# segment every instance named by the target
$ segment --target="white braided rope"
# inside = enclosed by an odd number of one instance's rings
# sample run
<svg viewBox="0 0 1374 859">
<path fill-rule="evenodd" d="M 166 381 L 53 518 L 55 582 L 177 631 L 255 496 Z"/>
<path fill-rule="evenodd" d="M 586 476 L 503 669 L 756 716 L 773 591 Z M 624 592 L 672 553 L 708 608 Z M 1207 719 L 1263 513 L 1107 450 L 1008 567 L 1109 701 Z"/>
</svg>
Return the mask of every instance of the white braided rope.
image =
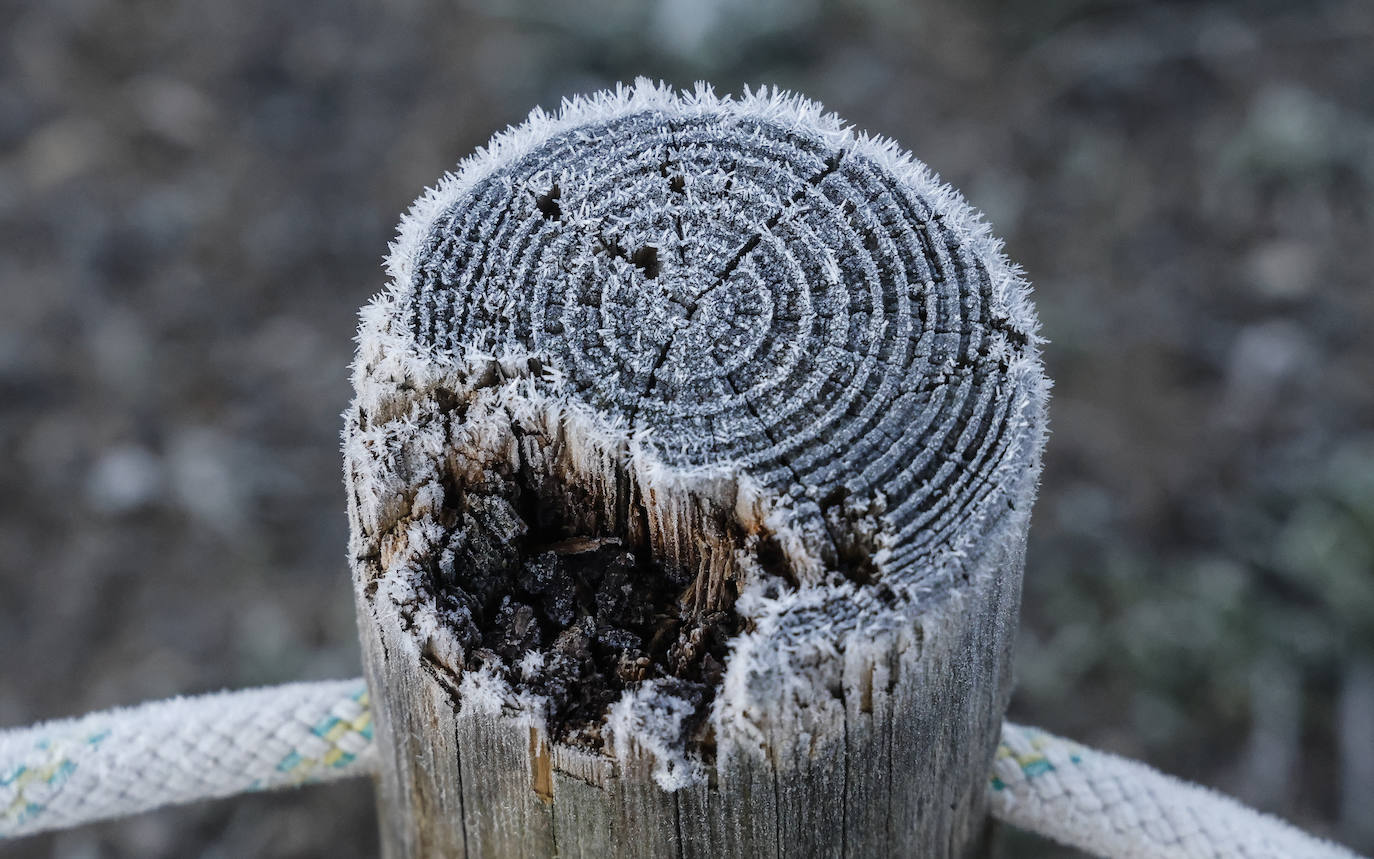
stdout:
<svg viewBox="0 0 1374 859">
<path fill-rule="evenodd" d="M 160 701 L 0 733 L 0 839 L 131 814 L 173 804 L 369 773 L 376 767 L 366 686 L 359 680 L 299 684 Z"/>
<path fill-rule="evenodd" d="M 1228 856 L 1243 859 L 1349 859 L 1357 855 L 1343 847 L 1317 839 L 1269 815 L 1262 814 L 1212 790 L 1173 778 L 1136 762 L 1093 750 L 1034 728 L 1004 722 L 990 786 L 991 813 L 1000 820 L 1093 854 L 1118 859 L 1221 859 Z"/>
<path fill-rule="evenodd" d="M 251 791 L 370 774 L 376 766 L 367 693 L 362 680 L 284 686 L 163 701 L 0 733 L 0 839 L 136 813 L 163 806 Z M 1235 857 L 1254 859 L 1349 859 L 1357 854 L 1318 839 L 1209 790 L 1031 728 L 1005 722 L 989 786 L 991 814 L 1001 820 L 1071 846 L 1114 859 L 1181 859 Z"/>
</svg>

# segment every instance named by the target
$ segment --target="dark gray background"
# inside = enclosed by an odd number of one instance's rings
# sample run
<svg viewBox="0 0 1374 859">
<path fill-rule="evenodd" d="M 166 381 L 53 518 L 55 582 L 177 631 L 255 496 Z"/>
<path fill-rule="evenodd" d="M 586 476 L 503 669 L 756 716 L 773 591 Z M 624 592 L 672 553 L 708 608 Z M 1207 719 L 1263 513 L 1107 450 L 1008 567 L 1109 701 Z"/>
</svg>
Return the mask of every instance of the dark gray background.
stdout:
<svg viewBox="0 0 1374 859">
<path fill-rule="evenodd" d="M 1362 0 L 1191 3 L 658 0 L 642 3 L 206 2 L 0 1 L 0 726 L 181 693 L 358 673 L 337 441 L 357 307 L 383 284 L 380 262 L 400 211 L 446 168 L 531 107 L 645 73 L 684 85 L 705 77 L 726 91 L 766 81 L 806 91 L 863 128 L 897 137 L 984 209 L 1036 286 L 1055 391 L 1049 452 L 1029 552 L 1015 717 L 1154 763 L 1370 851 L 1374 844 L 1374 430 L 1374 6 Z M 377 849 L 369 787 L 363 782 L 181 808 L 0 847 L 11 856 L 367 856 Z M 1014 855 L 1067 855 L 1030 839 L 1016 839 Z"/>
</svg>

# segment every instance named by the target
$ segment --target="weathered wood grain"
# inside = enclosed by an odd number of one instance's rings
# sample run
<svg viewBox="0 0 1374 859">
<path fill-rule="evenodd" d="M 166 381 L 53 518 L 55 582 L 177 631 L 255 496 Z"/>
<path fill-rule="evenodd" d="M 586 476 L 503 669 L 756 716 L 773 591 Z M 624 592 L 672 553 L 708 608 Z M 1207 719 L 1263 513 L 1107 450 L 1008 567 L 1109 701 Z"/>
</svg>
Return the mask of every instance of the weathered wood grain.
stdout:
<svg viewBox="0 0 1374 859">
<path fill-rule="evenodd" d="M 1006 703 L 1026 532 L 1043 439 L 1046 391 L 1025 284 L 965 202 L 892 144 L 859 137 L 806 101 L 760 94 L 730 101 L 643 85 L 533 118 L 462 165 L 408 213 L 388 263 L 393 283 L 364 310 L 344 444 L 355 588 L 383 764 L 379 795 L 388 856 L 961 856 L 979 849 L 986 775 Z"/>
</svg>

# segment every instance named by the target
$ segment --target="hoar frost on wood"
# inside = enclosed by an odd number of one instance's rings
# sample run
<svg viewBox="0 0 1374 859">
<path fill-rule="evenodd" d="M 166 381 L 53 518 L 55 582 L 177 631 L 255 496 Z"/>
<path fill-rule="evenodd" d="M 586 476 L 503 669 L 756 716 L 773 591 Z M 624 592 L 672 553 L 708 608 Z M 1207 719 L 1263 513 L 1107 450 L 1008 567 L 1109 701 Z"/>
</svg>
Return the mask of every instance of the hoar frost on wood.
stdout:
<svg viewBox="0 0 1374 859">
<path fill-rule="evenodd" d="M 1040 464 L 1046 392 L 1027 287 L 975 212 L 895 143 L 859 134 L 812 102 L 773 91 L 722 99 L 703 87 L 683 95 L 645 82 L 541 112 L 495 139 L 414 204 L 390 252 L 388 288 L 363 310 L 344 444 L 354 576 L 369 684 L 376 702 L 384 846 L 390 855 L 969 855 L 982 839 L 987 775 L 1007 697 L 1026 530 Z"/>
</svg>

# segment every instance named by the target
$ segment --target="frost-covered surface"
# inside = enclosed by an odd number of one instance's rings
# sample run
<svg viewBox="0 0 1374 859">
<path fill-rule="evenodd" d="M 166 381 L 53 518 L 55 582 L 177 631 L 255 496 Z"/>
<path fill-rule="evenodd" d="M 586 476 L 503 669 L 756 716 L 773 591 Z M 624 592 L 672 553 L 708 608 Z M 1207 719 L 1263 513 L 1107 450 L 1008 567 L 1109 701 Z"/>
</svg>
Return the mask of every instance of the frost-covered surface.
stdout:
<svg viewBox="0 0 1374 859">
<path fill-rule="evenodd" d="M 623 695 L 611 708 L 607 716 L 607 726 L 616 756 L 623 760 L 640 753 L 648 753 L 654 759 L 654 780 L 665 790 L 672 791 L 698 782 L 707 777 L 701 760 L 685 746 L 683 739 L 687 730 L 686 724 L 693 714 L 693 706 L 676 694 L 660 680 L 650 680 Z"/>
<path fill-rule="evenodd" d="M 881 662 L 896 631 L 937 617 L 982 554 L 1019 539 L 1038 470 L 1046 391 L 1026 284 L 963 198 L 892 142 L 858 133 L 811 101 L 772 91 L 720 98 L 705 86 L 684 94 L 643 82 L 570 103 L 502 134 L 426 193 L 403 219 L 387 265 L 393 282 L 363 313 L 346 452 L 356 517 L 355 557 L 379 551 L 384 600 L 397 607 L 423 653 L 459 673 L 474 639 L 461 630 L 486 623 L 428 585 L 427 559 L 445 556 L 444 540 L 467 539 L 440 525 L 446 485 L 473 494 L 513 469 L 580 486 L 608 512 L 597 527 L 614 528 L 624 506 L 644 509 L 644 537 L 656 556 L 699 566 L 696 587 L 706 607 L 740 611 L 752 630 L 736 640 L 711 717 L 717 740 L 757 748 L 779 723 L 817 718 L 814 733 L 834 724 L 813 701 L 822 690 L 843 686 L 844 658 Z M 702 770 L 682 756 L 684 706 L 650 682 L 627 690 L 609 725 L 618 751 L 633 737 L 659 760 L 659 783 L 676 787 Z M 780 548 L 784 582 L 750 539 L 710 538 L 712 517 L 722 512 L 740 534 L 762 535 Z M 498 498 L 502 524 L 487 527 L 497 544 L 513 546 L 528 527 Z M 443 571 L 461 587 L 470 570 Z"/>
</svg>

